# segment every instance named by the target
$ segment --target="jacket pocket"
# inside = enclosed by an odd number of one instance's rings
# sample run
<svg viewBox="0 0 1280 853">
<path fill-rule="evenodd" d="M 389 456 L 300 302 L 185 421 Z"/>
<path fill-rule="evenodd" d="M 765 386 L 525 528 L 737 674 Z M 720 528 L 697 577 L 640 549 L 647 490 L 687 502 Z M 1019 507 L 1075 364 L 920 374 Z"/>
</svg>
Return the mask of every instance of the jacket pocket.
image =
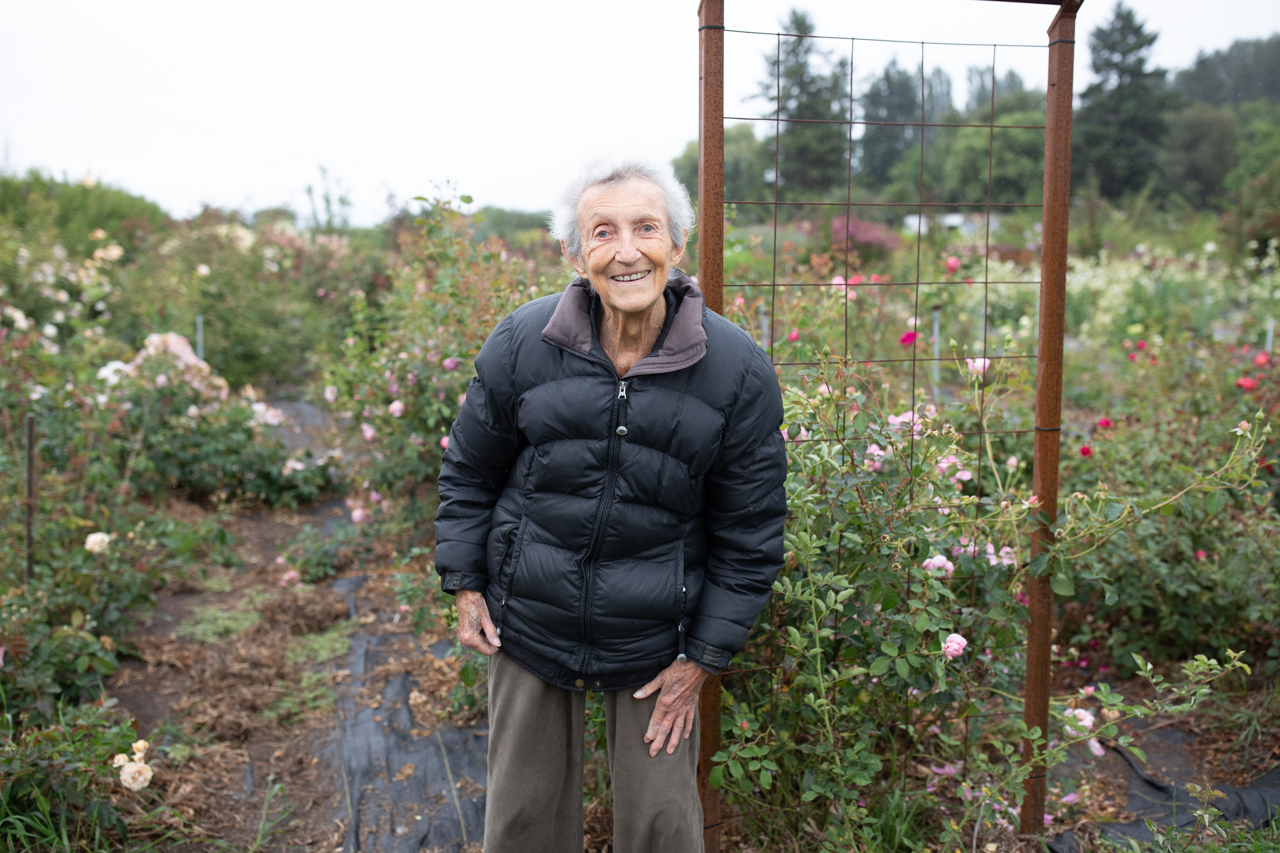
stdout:
<svg viewBox="0 0 1280 853">
<path fill-rule="evenodd" d="M 512 594 L 527 522 L 527 517 L 522 517 L 520 524 L 509 533 L 507 539 L 507 545 L 502 562 L 499 567 L 498 586 L 500 593 L 498 618 L 495 623 L 500 625 L 508 601 Z"/>
</svg>

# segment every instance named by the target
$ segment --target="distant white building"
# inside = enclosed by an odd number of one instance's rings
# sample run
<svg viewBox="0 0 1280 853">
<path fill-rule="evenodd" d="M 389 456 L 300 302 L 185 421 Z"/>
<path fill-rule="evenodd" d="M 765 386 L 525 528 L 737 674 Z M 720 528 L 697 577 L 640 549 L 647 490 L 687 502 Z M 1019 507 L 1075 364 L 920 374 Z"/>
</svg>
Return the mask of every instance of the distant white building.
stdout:
<svg viewBox="0 0 1280 853">
<path fill-rule="evenodd" d="M 985 229 L 987 214 L 983 212 L 961 213 L 956 212 L 943 214 L 939 217 L 921 216 L 917 214 L 908 214 L 903 219 L 903 232 L 912 235 L 918 233 L 929 234 L 930 220 L 940 218 L 942 227 L 949 231 L 954 230 L 965 236 L 976 236 L 982 234 Z M 992 231 L 998 230 L 1000 223 L 999 215 L 993 212 L 990 216 L 990 226 Z"/>
</svg>

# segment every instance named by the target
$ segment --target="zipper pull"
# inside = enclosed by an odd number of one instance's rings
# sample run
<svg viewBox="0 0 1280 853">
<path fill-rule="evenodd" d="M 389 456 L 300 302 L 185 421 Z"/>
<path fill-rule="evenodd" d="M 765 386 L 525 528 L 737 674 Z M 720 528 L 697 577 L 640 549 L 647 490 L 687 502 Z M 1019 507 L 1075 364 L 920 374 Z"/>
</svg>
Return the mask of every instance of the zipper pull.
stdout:
<svg viewBox="0 0 1280 853">
<path fill-rule="evenodd" d="M 622 380 L 619 385 L 618 399 L 627 399 L 627 380 Z"/>
</svg>

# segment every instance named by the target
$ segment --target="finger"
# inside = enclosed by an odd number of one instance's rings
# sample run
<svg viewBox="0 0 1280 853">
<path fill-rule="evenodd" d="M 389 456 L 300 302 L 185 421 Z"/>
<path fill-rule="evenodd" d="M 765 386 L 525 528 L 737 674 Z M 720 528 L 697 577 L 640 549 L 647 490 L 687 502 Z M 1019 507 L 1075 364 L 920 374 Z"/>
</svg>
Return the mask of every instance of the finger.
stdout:
<svg viewBox="0 0 1280 853">
<path fill-rule="evenodd" d="M 651 716 L 644 738 L 644 742 L 649 743 L 656 740 L 666 713 L 658 706 L 656 706 Z"/>
<path fill-rule="evenodd" d="M 496 628 L 490 617 L 486 606 L 480 612 L 480 623 L 484 636 L 490 645 L 496 648 L 501 646 L 501 641 Z"/>
<path fill-rule="evenodd" d="M 684 735 L 684 739 L 688 739 L 692 732 L 697 710 L 696 705 L 688 711 Z"/>
<path fill-rule="evenodd" d="M 681 736 L 684 731 L 686 722 L 686 714 L 681 713 L 676 715 L 670 737 L 667 744 L 666 750 L 668 755 L 673 754 L 682 738 Z"/>
<path fill-rule="evenodd" d="M 473 630 L 459 633 L 459 639 L 462 644 L 467 647 L 477 651 L 486 656 L 490 656 L 497 651 L 496 647 L 489 644 L 481 633 Z"/>
<path fill-rule="evenodd" d="M 672 729 L 673 722 L 669 714 L 663 721 L 658 730 L 657 735 L 650 747 L 650 756 L 655 757 L 662 747 Z"/>
<path fill-rule="evenodd" d="M 644 699 L 651 695 L 662 687 L 665 682 L 664 678 L 665 672 L 656 677 L 650 682 L 642 687 L 633 694 L 633 697 L 637 699 Z"/>
</svg>

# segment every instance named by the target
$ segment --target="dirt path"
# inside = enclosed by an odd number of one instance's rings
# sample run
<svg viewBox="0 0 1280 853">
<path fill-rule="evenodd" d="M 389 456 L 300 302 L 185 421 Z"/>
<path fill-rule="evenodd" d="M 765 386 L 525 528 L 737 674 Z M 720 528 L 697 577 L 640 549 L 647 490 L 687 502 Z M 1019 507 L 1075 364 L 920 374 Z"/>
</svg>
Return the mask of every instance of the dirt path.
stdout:
<svg viewBox="0 0 1280 853">
<path fill-rule="evenodd" d="M 458 665 L 443 634 L 415 635 L 398 610 L 392 577 L 407 568 L 389 543 L 376 543 L 358 559 L 342 553 L 337 576 L 313 587 L 280 582 L 287 566 L 276 562 L 289 541 L 308 525 L 325 534 L 346 518 L 342 501 L 335 498 L 298 511 L 244 511 L 228 521 L 244 569 L 206 568 L 207 576 L 177 580 L 158 595 L 157 605 L 125 643 L 136 652 L 109 683 L 110 694 L 136 718 L 139 732 L 163 753 L 153 782 L 193 836 L 169 848 L 183 851 L 246 850 L 387 851 L 478 852 L 483 828 L 487 726 L 482 720 L 446 721 L 449 696 L 458 681 Z M 325 424 L 305 410 L 289 412 L 302 429 L 284 427 L 290 445 L 311 446 L 321 441 Z M 172 500 L 166 511 L 192 521 L 204 514 L 199 507 Z"/>
</svg>

